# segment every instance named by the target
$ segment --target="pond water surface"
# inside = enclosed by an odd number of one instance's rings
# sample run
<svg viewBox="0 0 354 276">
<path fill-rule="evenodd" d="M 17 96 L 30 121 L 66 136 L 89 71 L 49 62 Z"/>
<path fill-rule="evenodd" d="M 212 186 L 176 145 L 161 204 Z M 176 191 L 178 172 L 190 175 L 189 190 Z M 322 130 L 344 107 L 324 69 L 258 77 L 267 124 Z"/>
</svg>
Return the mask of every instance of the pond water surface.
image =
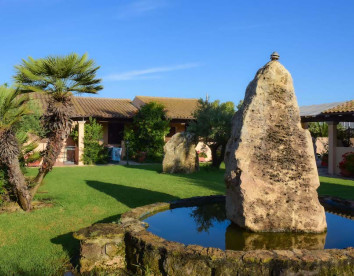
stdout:
<svg viewBox="0 0 354 276">
<path fill-rule="evenodd" d="M 317 234 L 285 233 L 253 233 L 246 231 L 232 223 L 226 218 L 225 209 L 225 203 L 214 203 L 191 207 L 187 207 L 177 208 L 157 213 L 145 219 L 149 226 L 147 230 L 167 240 L 179 242 L 187 245 L 194 244 L 206 247 L 213 247 L 222 249 L 235 250 L 274 249 L 322 249 L 354 247 L 354 220 L 353 220 L 326 212 L 327 226 L 327 233 Z"/>
</svg>

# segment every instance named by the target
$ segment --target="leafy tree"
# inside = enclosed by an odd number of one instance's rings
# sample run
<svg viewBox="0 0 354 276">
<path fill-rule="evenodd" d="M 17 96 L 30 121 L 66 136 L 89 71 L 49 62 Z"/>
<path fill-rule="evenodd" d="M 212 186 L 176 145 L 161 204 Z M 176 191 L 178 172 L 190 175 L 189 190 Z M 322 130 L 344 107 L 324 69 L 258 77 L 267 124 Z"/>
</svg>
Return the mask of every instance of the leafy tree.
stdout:
<svg viewBox="0 0 354 276">
<path fill-rule="evenodd" d="M 96 72 L 101 67 L 95 66 L 94 61 L 85 54 L 82 57 L 74 53 L 64 56 L 49 56 L 45 58 L 35 59 L 29 57 L 28 60 L 22 60 L 22 64 L 15 66 L 16 71 L 15 80 L 22 92 L 34 92 L 43 93 L 49 96 L 48 106 L 46 111 L 42 118 L 45 127 L 48 131 L 48 141 L 46 149 L 43 155 L 43 160 L 42 165 L 35 179 L 38 188 L 46 174 L 50 171 L 59 155 L 64 142 L 70 133 L 72 122 L 70 118 L 72 113 L 73 104 L 72 103 L 72 92 L 77 93 L 95 93 L 104 88 L 99 84 L 102 80 L 96 78 Z"/>
<path fill-rule="evenodd" d="M 170 129 L 169 120 L 167 119 L 165 109 L 163 105 L 155 102 L 151 102 L 141 107 L 141 108 L 134 118 L 132 126 L 126 129 L 124 135 L 125 141 L 128 141 L 130 150 L 134 155 L 144 152 L 147 158 L 153 161 L 161 161 L 163 156 L 164 139 Z"/>
<path fill-rule="evenodd" d="M 321 137 L 328 137 L 328 124 L 324 122 L 310 122 L 308 126 L 308 130 L 309 130 L 312 136 L 312 137 L 316 138 Z"/>
<path fill-rule="evenodd" d="M 325 122 L 310 122 L 308 126 L 308 129 L 313 137 L 316 139 L 319 137 L 328 137 L 328 124 Z M 341 141 L 344 146 L 351 146 L 351 141 L 350 139 L 354 137 L 350 128 L 348 129 L 344 128 L 343 125 L 339 124 L 337 126 L 337 139 Z"/>
<path fill-rule="evenodd" d="M 84 164 L 104 164 L 108 162 L 108 149 L 103 146 L 99 141 L 103 138 L 103 126 L 96 121 L 95 119 L 89 118 L 89 122 L 85 124 L 84 133 L 84 147 L 83 160 Z M 78 140 L 78 129 L 76 126 L 70 135 L 77 144 Z"/>
<path fill-rule="evenodd" d="M 14 90 L 1 85 L 0 90 L 0 165 L 6 169 L 6 174 L 2 173 L 1 178 L 7 180 L 13 191 L 21 208 L 27 211 L 31 209 L 31 204 L 32 196 L 29 190 L 19 162 L 20 148 L 16 135 L 16 128 L 18 124 L 25 115 L 28 114 L 27 103 L 29 99 L 27 96 L 21 95 L 19 90 Z"/>
<path fill-rule="evenodd" d="M 234 103 L 230 102 L 221 103 L 218 100 L 211 102 L 200 99 L 198 109 L 194 112 L 195 121 L 191 122 L 188 128 L 188 131 L 194 134 L 201 139 L 204 143 L 210 147 L 212 155 L 212 166 L 218 168 L 223 160 L 227 142 L 231 134 L 231 128 L 232 118 L 235 112 Z"/>
</svg>

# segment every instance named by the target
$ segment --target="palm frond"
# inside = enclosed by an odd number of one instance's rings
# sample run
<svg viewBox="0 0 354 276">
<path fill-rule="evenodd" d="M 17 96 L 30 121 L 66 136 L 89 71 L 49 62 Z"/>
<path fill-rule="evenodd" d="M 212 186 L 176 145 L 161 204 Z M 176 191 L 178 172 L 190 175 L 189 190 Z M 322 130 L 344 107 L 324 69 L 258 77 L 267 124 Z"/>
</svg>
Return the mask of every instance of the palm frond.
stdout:
<svg viewBox="0 0 354 276">
<path fill-rule="evenodd" d="M 18 87 L 23 93 L 32 92 L 42 92 L 50 94 L 63 95 L 70 92 L 83 93 L 96 93 L 104 87 L 99 83 L 103 80 L 96 78 L 97 71 L 100 67 L 95 65 L 95 63 L 92 59 L 88 59 L 87 53 L 81 56 L 75 53 L 64 56 L 49 56 L 45 58 L 37 59 L 30 57 L 26 60 L 22 60 L 20 65 L 15 66 L 16 72 L 14 79 Z"/>
<path fill-rule="evenodd" d="M 4 86 L 0 86 L 0 129 L 5 130 L 9 129 L 22 119 L 24 115 L 28 114 L 30 111 L 27 106 L 29 99 L 30 98 L 26 95 L 20 93 L 22 92 L 18 89 L 15 90 L 11 88 L 8 88 Z"/>
</svg>

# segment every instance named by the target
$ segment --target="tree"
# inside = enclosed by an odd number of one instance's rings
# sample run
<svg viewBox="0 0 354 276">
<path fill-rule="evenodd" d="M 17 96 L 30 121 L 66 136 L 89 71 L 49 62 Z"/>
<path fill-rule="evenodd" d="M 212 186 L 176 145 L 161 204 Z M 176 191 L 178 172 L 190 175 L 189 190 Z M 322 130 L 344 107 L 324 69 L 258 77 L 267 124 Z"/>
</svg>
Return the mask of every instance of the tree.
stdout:
<svg viewBox="0 0 354 276">
<path fill-rule="evenodd" d="M 83 159 L 84 164 L 106 164 L 109 158 L 108 153 L 108 149 L 99 141 L 103 139 L 103 127 L 101 124 L 97 123 L 96 119 L 89 118 L 89 122 L 86 123 L 84 129 L 84 150 L 82 159 Z M 78 142 L 78 125 L 76 125 L 70 135 L 77 145 Z"/>
<path fill-rule="evenodd" d="M 45 129 L 48 130 L 48 143 L 43 155 L 43 161 L 35 180 L 38 185 L 33 189 L 38 189 L 45 176 L 52 168 L 59 155 L 64 142 L 67 138 L 70 132 L 72 124 L 71 117 L 73 105 L 72 102 L 72 93 L 95 93 L 104 88 L 99 84 L 102 80 L 96 78 L 96 72 L 100 67 L 96 66 L 93 60 L 88 58 L 85 53 L 82 57 L 74 53 L 64 56 L 49 56 L 45 58 L 35 59 L 29 57 L 28 60 L 22 60 L 22 64 L 15 66 L 16 72 L 14 78 L 18 86 L 22 92 L 35 92 L 47 94 L 49 98 L 46 113 L 42 116 Z"/>
<path fill-rule="evenodd" d="M 188 128 L 188 131 L 194 134 L 201 139 L 204 143 L 210 147 L 212 155 L 212 166 L 218 168 L 223 160 L 227 142 L 231 134 L 231 130 L 232 118 L 235 112 L 234 103 L 230 102 L 221 103 L 218 100 L 211 102 L 200 99 L 198 109 L 194 113 L 195 121 L 191 122 Z"/>
<path fill-rule="evenodd" d="M 19 160 L 20 150 L 19 144 L 16 137 L 16 126 L 28 112 L 27 106 L 28 97 L 24 95 L 21 95 L 19 90 L 14 90 L 0 85 L 0 164 L 6 168 L 6 176 L 21 208 L 27 211 L 31 210 L 31 202 L 32 198 L 25 178 L 22 172 Z"/>
<path fill-rule="evenodd" d="M 165 109 L 163 105 L 156 102 L 151 102 L 141 107 L 141 108 L 134 118 L 133 123 L 131 127 L 126 129 L 124 135 L 125 141 L 129 141 L 129 147 L 133 154 L 138 154 L 144 152 L 147 158 L 153 161 L 158 161 L 162 160 L 163 154 L 164 139 L 166 135 L 170 129 L 169 120 L 167 119 Z"/>
</svg>

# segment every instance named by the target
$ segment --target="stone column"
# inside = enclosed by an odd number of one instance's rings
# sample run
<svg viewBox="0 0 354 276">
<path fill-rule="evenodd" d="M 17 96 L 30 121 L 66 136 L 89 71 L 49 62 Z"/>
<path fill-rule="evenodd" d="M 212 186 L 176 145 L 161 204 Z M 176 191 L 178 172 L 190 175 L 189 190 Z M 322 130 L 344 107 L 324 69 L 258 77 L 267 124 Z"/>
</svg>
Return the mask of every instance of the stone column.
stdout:
<svg viewBox="0 0 354 276">
<path fill-rule="evenodd" d="M 84 165 L 83 160 L 82 162 L 82 157 L 84 149 L 84 129 L 85 121 L 78 121 L 78 165 Z"/>
<path fill-rule="evenodd" d="M 328 123 L 328 173 L 333 175 L 334 174 L 335 174 L 336 161 L 336 157 L 337 137 L 337 126 L 338 122 L 331 121 L 326 123 Z"/>
</svg>

